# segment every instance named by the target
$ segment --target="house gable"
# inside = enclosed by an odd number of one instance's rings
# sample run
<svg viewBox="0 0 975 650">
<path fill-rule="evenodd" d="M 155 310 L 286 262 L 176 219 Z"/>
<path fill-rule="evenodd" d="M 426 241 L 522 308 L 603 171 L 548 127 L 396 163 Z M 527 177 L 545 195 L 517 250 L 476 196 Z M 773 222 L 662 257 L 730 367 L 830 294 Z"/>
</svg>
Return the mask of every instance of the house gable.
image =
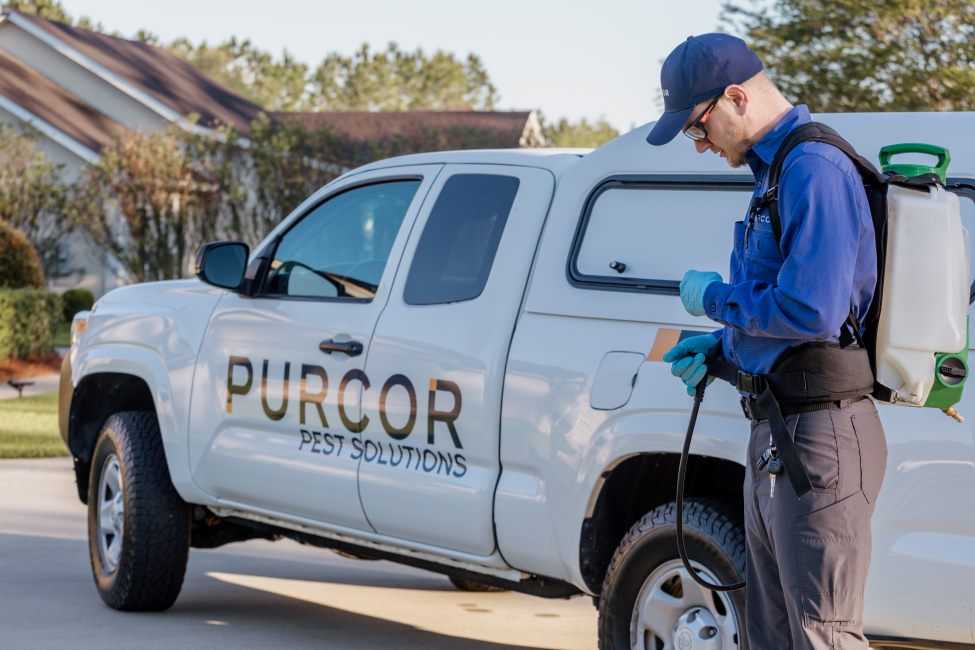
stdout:
<svg viewBox="0 0 975 650">
<path fill-rule="evenodd" d="M 187 119 L 191 114 L 198 117 L 198 126 L 207 131 L 221 124 L 228 124 L 245 133 L 261 108 L 210 80 L 191 65 L 161 48 L 144 43 L 113 37 L 9 10 L 5 15 L 6 30 L 0 25 L 0 47 L 23 61 L 27 61 L 40 72 L 90 102 L 93 106 L 131 128 L 154 130 L 174 122 L 188 128 L 195 128 Z"/>
</svg>

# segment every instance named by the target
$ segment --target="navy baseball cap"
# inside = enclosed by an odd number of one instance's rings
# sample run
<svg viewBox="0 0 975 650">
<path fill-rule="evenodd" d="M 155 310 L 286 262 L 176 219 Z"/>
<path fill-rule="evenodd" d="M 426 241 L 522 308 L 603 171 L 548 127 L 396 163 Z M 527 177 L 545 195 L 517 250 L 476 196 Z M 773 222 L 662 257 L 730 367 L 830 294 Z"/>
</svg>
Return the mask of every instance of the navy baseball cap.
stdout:
<svg viewBox="0 0 975 650">
<path fill-rule="evenodd" d="M 654 145 L 662 145 L 668 143 L 680 132 L 696 104 L 720 95 L 727 86 L 744 82 L 763 70 L 763 64 L 742 39 L 723 33 L 709 33 L 690 37 L 671 52 L 666 59 L 661 70 L 661 89 L 664 100 L 665 110 L 648 135 L 647 142 Z"/>
</svg>

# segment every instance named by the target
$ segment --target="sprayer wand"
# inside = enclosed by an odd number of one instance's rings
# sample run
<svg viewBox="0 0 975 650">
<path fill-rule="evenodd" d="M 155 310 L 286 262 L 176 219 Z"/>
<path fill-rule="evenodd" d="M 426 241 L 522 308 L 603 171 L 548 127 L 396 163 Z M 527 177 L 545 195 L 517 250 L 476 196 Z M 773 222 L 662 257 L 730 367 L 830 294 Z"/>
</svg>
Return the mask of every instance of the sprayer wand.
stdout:
<svg viewBox="0 0 975 650">
<path fill-rule="evenodd" d="M 686 550 L 683 525 L 684 495 L 690 447 L 700 408 L 710 376 L 717 376 L 714 372 L 716 364 L 720 363 L 721 345 L 716 345 L 708 354 L 706 359 L 709 375 L 703 378 L 697 385 L 695 389 L 694 400 L 680 458 L 677 480 L 676 511 L 676 530 L 678 551 L 681 559 L 686 569 L 694 580 L 703 587 L 712 591 L 725 592 L 741 590 L 746 586 L 744 581 L 727 585 L 710 583 L 692 566 Z"/>
</svg>

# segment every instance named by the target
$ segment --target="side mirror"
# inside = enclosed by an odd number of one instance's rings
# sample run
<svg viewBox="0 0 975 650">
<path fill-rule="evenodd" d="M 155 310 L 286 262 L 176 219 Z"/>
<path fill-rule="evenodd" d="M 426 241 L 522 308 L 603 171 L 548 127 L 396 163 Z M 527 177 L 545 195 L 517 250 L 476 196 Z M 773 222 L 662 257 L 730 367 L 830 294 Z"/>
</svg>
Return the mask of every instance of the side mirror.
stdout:
<svg viewBox="0 0 975 650">
<path fill-rule="evenodd" d="M 195 273 L 198 278 L 207 284 L 235 291 L 239 290 L 243 280 L 249 254 L 249 247 L 241 242 L 212 242 L 204 245 L 198 250 L 195 267 Z"/>
</svg>

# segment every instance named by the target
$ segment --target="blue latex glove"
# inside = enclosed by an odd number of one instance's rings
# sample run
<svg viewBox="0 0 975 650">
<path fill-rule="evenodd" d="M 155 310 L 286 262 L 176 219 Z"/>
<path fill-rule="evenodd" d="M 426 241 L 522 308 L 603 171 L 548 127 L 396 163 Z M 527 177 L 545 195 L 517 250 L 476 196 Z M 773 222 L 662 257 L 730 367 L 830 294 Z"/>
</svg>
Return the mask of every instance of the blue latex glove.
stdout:
<svg viewBox="0 0 975 650">
<path fill-rule="evenodd" d="M 691 315 L 700 316 L 705 315 L 704 302 L 704 295 L 707 288 L 712 282 L 723 282 L 721 275 L 715 272 L 705 272 L 693 270 L 689 270 L 685 274 L 680 284 L 680 297 L 685 308 Z"/>
<path fill-rule="evenodd" d="M 711 333 L 687 338 L 681 341 L 663 355 L 662 360 L 671 364 L 671 371 L 673 375 L 682 379 L 689 395 L 693 396 L 697 385 L 707 375 L 706 355 L 713 347 L 719 344 L 719 340 Z M 708 384 L 715 378 L 709 377 Z"/>
</svg>

